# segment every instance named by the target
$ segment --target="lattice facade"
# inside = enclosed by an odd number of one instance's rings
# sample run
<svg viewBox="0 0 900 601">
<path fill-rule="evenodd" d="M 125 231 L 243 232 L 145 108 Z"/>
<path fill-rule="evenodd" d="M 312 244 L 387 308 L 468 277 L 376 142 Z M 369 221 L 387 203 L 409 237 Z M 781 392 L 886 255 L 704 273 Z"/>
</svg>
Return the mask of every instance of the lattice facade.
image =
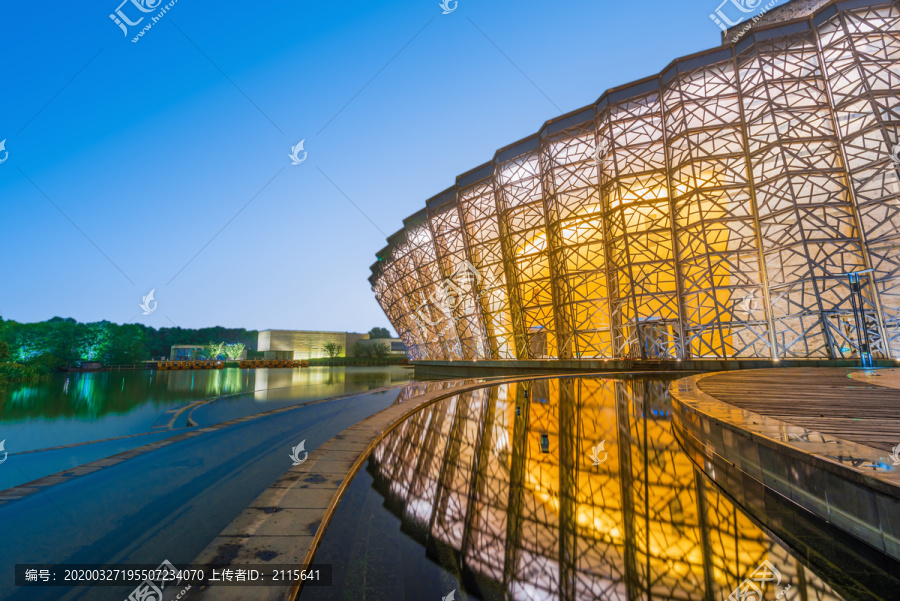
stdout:
<svg viewBox="0 0 900 601">
<path fill-rule="evenodd" d="M 680 359 L 685 358 L 853 358 L 868 350 L 875 358 L 900 358 L 900 6 L 897 2 L 827 2 L 804 20 L 758 27 L 737 43 L 676 60 L 660 74 L 605 93 L 596 104 L 548 122 L 539 133 L 498 151 L 493 161 L 457 178 L 456 186 L 429 200 L 380 251 L 370 279 L 378 301 L 415 359 L 444 360 L 578 358 Z M 862 288 L 855 292 L 846 273 L 861 273 Z"/>
</svg>

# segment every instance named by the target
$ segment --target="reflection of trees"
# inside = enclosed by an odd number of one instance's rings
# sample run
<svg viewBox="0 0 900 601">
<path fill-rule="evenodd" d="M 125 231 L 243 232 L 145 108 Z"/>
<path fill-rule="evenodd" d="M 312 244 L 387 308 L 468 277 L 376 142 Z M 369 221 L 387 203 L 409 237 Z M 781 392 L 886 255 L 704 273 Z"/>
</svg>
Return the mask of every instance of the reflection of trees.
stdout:
<svg viewBox="0 0 900 601">
<path fill-rule="evenodd" d="M 261 400 L 286 399 L 297 395 L 297 387 L 301 387 L 307 395 L 310 389 L 318 387 L 316 394 L 326 397 L 352 391 L 384 386 L 408 377 L 407 373 L 395 367 L 381 367 L 362 370 L 341 368 L 282 369 L 241 370 L 234 367 L 220 370 L 134 371 L 54 374 L 36 383 L 13 383 L 0 390 L 0 422 L 36 418 L 46 419 L 63 418 L 95 418 L 110 414 L 124 414 L 148 403 L 158 406 L 188 402 L 247 391 L 261 391 L 255 394 Z M 412 397 L 418 388 L 403 393 Z"/>
<path fill-rule="evenodd" d="M 766 558 L 772 562 L 803 599 L 840 599 L 824 583 L 799 564 L 696 472 L 689 458 L 680 451 L 672 434 L 664 383 L 639 380 L 618 381 L 584 378 L 512 384 L 461 394 L 420 411 L 390 433 L 372 455 L 376 484 L 388 497 L 388 505 L 403 518 L 403 525 L 443 566 L 458 566 L 466 582 L 477 583 L 483 598 L 546 599 L 723 599 Z M 590 449 L 605 439 L 608 456 L 598 467 L 589 457 Z M 549 436 L 550 453 L 541 453 L 540 435 Z"/>
<path fill-rule="evenodd" d="M 11 384 L 0 395 L 0 422 L 36 418 L 44 419 L 63 418 L 95 418 L 110 414 L 125 414 L 144 404 L 151 403 L 156 406 L 173 404 L 207 398 L 240 390 L 242 386 L 240 369 L 158 372 L 138 371 L 57 374 L 34 384 Z"/>
</svg>

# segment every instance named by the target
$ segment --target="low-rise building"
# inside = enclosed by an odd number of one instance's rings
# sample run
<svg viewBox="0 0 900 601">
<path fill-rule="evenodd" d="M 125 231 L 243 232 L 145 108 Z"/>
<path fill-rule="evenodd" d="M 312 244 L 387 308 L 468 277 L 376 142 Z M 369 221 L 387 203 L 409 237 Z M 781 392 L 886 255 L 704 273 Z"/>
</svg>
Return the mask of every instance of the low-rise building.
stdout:
<svg viewBox="0 0 900 601">
<path fill-rule="evenodd" d="M 324 348 L 329 342 L 339 345 L 343 348 L 338 356 L 347 356 L 348 350 L 353 348 L 358 341 L 370 339 L 368 334 L 341 332 L 311 331 L 279 330 L 263 330 L 258 333 L 258 352 L 264 352 L 264 359 L 298 359 L 303 360 L 329 357 Z"/>
<path fill-rule="evenodd" d="M 200 359 L 200 355 L 204 349 L 206 345 L 172 345 L 170 352 L 170 361 L 195 360 Z"/>
</svg>

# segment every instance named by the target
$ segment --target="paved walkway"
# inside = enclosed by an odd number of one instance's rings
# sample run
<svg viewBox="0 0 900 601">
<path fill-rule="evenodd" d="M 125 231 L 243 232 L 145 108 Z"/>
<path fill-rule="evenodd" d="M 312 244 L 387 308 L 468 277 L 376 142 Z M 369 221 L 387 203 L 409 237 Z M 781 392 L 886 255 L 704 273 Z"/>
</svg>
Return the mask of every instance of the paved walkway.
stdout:
<svg viewBox="0 0 900 601">
<path fill-rule="evenodd" d="M 744 409 L 798 426 L 889 452 L 900 443 L 900 369 L 880 369 L 869 375 L 859 369 L 839 368 L 785 368 L 777 369 L 734 371 L 709 375 L 698 382 L 698 389 L 717 399 Z"/>
<path fill-rule="evenodd" d="M 291 465 L 290 450 L 302 440 L 310 451 L 361 420 L 396 404 L 409 386 L 284 408 L 241 418 L 228 424 L 193 430 L 191 436 L 180 435 L 166 440 L 164 445 L 149 445 L 7 491 L 0 507 L 0 527 L 3 543 L 0 547 L 0 566 L 30 563 L 55 564 L 146 564 L 157 566 L 167 559 L 176 565 L 188 565 L 257 495 L 278 480 Z M 12 570 L 0 570 L 0 598 L 4 601 L 123 601 L 135 586 L 15 587 Z M 16 469 L 16 463 L 10 458 L 0 469 Z"/>
<path fill-rule="evenodd" d="M 347 488 L 370 454 L 390 430 L 424 406 L 452 395 L 506 382 L 548 378 L 552 376 L 541 375 L 528 378 L 517 377 L 488 380 L 458 380 L 453 382 L 424 385 L 418 394 L 412 393 L 401 403 L 393 405 L 353 425 L 316 448 L 303 463 L 290 469 L 273 485 L 257 497 L 191 564 L 215 564 L 257 568 L 264 571 L 268 564 L 291 565 L 299 569 L 313 564 L 317 548 L 332 517 Z M 241 601 L 247 599 L 258 601 L 290 601 L 298 596 L 302 582 L 281 585 L 228 587 L 214 586 L 193 588 L 183 599 L 189 601 Z M 169 601 L 175 597 L 170 592 L 164 599 Z"/>
</svg>

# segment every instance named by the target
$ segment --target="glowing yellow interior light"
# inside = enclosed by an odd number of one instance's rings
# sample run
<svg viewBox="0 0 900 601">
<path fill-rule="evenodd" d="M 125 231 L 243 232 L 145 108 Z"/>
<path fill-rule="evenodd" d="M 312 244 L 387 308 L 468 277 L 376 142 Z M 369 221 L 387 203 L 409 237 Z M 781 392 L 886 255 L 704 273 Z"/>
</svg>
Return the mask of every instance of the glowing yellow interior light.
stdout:
<svg viewBox="0 0 900 601">
<path fill-rule="evenodd" d="M 539 253 L 545 250 L 547 242 L 545 233 L 537 233 L 527 240 L 516 249 L 516 255 L 519 256 Z"/>
</svg>

